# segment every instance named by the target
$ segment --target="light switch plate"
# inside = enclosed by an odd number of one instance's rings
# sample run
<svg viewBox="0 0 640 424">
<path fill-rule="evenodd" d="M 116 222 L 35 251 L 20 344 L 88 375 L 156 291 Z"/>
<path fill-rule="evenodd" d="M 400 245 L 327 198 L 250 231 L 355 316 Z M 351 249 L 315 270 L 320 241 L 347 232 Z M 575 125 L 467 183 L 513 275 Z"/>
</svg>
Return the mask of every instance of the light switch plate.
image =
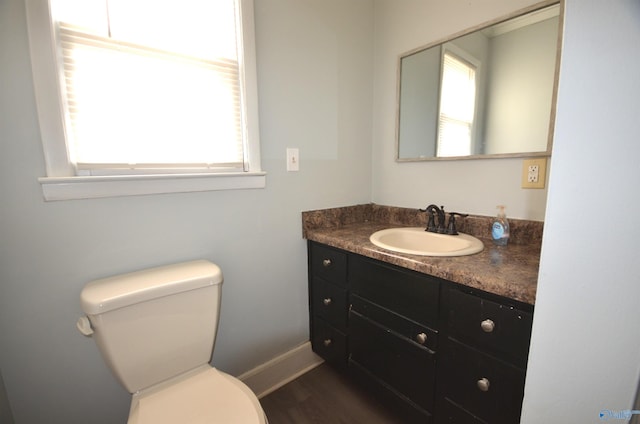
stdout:
<svg viewBox="0 0 640 424">
<path fill-rule="evenodd" d="M 287 162 L 286 167 L 287 171 L 291 171 L 295 172 L 299 171 L 299 148 L 287 148 L 286 151 Z"/>
<path fill-rule="evenodd" d="M 540 158 L 526 159 L 523 161 L 522 176 L 522 188 L 531 189 L 543 189 L 545 186 L 547 157 Z"/>
</svg>

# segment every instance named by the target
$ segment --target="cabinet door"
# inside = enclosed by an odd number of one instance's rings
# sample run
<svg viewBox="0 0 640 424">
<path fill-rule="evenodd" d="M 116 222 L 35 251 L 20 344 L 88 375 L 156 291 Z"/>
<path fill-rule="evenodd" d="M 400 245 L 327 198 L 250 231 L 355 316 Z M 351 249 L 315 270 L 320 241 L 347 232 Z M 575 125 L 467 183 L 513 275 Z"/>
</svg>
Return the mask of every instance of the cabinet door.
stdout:
<svg viewBox="0 0 640 424">
<path fill-rule="evenodd" d="M 437 331 L 408 319 L 402 315 L 384 308 L 366 300 L 357 295 L 353 294 L 349 297 L 352 311 L 356 312 L 362 315 L 405 338 L 425 347 L 433 351 L 437 351 L 438 337 Z"/>
<path fill-rule="evenodd" d="M 313 314 L 322 318 L 340 330 L 346 332 L 348 314 L 347 299 L 347 291 L 333 284 L 316 277 L 312 277 L 312 294 L 311 292 Z"/>
<path fill-rule="evenodd" d="M 482 348 L 495 355 L 503 357 L 522 367 L 526 366 L 526 362 L 530 341 L 532 322 L 532 314 L 509 305 L 501 304 L 452 288 L 448 292 L 448 314 L 447 325 L 449 335 L 459 340 Z"/>
<path fill-rule="evenodd" d="M 448 400 L 445 400 L 438 411 L 436 422 L 436 424 L 487 424 L 486 422 L 464 410 L 464 409 Z"/>
<path fill-rule="evenodd" d="M 435 353 L 426 348 L 393 332 L 352 310 L 350 314 L 349 328 L 350 334 L 349 344 L 350 360 L 354 362 L 365 369 L 383 384 L 390 387 L 414 403 L 428 411 L 433 411 L 435 376 Z"/>
<path fill-rule="evenodd" d="M 349 266 L 349 276 L 351 291 L 361 297 L 385 308 L 398 313 L 420 324 L 437 329 L 440 282 L 437 278 L 381 263 L 358 256 L 351 256 Z"/>
<path fill-rule="evenodd" d="M 331 282 L 342 287 L 346 287 L 347 283 L 347 256 L 345 252 L 329 247 L 310 242 L 310 261 L 309 265 L 313 276 L 319 277 Z"/>
<path fill-rule="evenodd" d="M 346 368 L 347 350 L 347 339 L 346 335 L 336 329 L 320 318 L 316 317 L 313 321 L 313 329 L 311 342 L 313 351 L 331 364 L 338 367 Z"/>
<path fill-rule="evenodd" d="M 443 376 L 440 380 L 441 385 L 440 390 L 444 398 L 460 406 L 474 415 L 492 424 L 519 424 L 520 412 L 523 398 L 525 371 L 470 347 L 449 339 L 445 344 L 442 354 Z"/>
</svg>

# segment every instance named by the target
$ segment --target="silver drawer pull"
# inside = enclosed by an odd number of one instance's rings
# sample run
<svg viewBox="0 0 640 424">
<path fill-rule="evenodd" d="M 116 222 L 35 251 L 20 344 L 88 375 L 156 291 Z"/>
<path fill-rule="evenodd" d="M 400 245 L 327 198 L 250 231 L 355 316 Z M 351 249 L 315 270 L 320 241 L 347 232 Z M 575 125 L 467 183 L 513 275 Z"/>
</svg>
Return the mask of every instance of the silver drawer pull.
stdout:
<svg viewBox="0 0 640 424">
<path fill-rule="evenodd" d="M 329 347 L 332 343 L 332 340 L 330 339 L 325 339 L 323 342 L 323 343 L 325 347 Z"/>
<path fill-rule="evenodd" d="M 477 381 L 477 386 L 480 391 L 486 392 L 489 390 L 490 384 L 489 380 L 485 378 L 481 378 L 481 379 Z"/>
<path fill-rule="evenodd" d="M 416 338 L 415 338 L 417 342 L 418 343 L 422 345 L 426 343 L 427 339 L 427 335 L 423 332 L 416 335 Z"/>
<path fill-rule="evenodd" d="M 332 302 L 332 299 L 330 298 L 324 298 L 323 300 L 323 304 L 326 306 L 330 306 Z"/>
<path fill-rule="evenodd" d="M 333 262 L 329 259 L 324 259 L 322 262 L 323 266 L 325 267 L 329 267 L 332 263 Z"/>
<path fill-rule="evenodd" d="M 482 330 L 487 333 L 491 333 L 493 331 L 495 327 L 495 323 L 490 319 L 485 319 L 487 320 L 482 321 L 480 327 L 481 325 Z"/>
</svg>

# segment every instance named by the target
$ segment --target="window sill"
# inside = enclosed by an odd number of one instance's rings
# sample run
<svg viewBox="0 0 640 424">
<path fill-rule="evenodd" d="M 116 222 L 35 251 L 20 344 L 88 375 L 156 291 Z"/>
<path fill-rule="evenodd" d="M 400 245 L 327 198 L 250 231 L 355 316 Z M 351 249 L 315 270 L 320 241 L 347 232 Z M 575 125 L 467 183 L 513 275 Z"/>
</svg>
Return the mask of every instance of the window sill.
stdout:
<svg viewBox="0 0 640 424">
<path fill-rule="evenodd" d="M 246 173 L 177 174 L 159 175 L 95 176 L 45 177 L 39 178 L 45 200 L 50 201 L 99 198 L 142 195 L 242 189 L 257 189 L 266 187 L 266 172 L 250 172 Z"/>
</svg>

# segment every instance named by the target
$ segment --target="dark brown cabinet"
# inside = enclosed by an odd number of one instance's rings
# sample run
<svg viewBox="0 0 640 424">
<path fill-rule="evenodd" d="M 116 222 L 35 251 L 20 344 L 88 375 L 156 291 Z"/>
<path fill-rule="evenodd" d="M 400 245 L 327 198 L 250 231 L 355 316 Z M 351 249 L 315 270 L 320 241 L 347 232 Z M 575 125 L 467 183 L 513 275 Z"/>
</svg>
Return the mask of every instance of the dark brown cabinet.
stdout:
<svg viewBox="0 0 640 424">
<path fill-rule="evenodd" d="M 347 358 L 348 293 L 347 288 L 347 253 L 317 244 L 312 244 L 310 248 L 309 261 L 309 277 L 311 340 L 313 350 L 328 362 L 340 368 L 346 368 Z"/>
<path fill-rule="evenodd" d="M 459 342 L 449 339 L 445 344 L 440 364 L 443 376 L 439 389 L 442 397 L 441 402 L 449 403 L 456 408 L 461 409 L 485 422 L 492 423 L 518 423 L 523 394 L 525 371 L 521 369 Z M 437 422 L 448 423 L 453 422 L 447 416 Z"/>
<path fill-rule="evenodd" d="M 381 389 L 386 389 L 390 395 L 406 400 L 420 413 L 424 415 L 425 419 L 429 417 L 434 405 L 435 375 L 435 352 L 399 335 L 380 324 L 352 310 L 350 321 L 349 366 L 367 374 L 371 379 L 370 383 L 379 385 Z"/>
<path fill-rule="evenodd" d="M 451 282 L 309 241 L 309 278 L 311 337 L 313 350 L 328 362 L 359 380 L 398 408 L 406 422 L 476 424 L 506 424 L 519 422 L 531 326 L 533 307 L 483 292 L 475 291 Z"/>
<path fill-rule="evenodd" d="M 474 294 L 465 292 L 461 289 L 447 288 L 444 301 L 447 305 L 446 317 L 447 327 L 449 337 L 457 339 L 474 346 L 486 352 L 505 359 L 522 367 L 526 366 L 526 361 L 529 349 L 532 320 L 531 313 L 515 306 L 498 301 L 493 301 Z"/>
<path fill-rule="evenodd" d="M 520 417 L 532 323 L 532 307 L 525 305 L 516 305 L 507 299 L 484 295 L 455 285 L 448 285 L 443 289 L 442 301 L 446 308 L 444 317 L 446 338 L 443 342 L 439 367 L 439 410 L 443 411 L 438 416 L 437 423 L 479 423 L 504 424 L 518 423 Z"/>
</svg>

